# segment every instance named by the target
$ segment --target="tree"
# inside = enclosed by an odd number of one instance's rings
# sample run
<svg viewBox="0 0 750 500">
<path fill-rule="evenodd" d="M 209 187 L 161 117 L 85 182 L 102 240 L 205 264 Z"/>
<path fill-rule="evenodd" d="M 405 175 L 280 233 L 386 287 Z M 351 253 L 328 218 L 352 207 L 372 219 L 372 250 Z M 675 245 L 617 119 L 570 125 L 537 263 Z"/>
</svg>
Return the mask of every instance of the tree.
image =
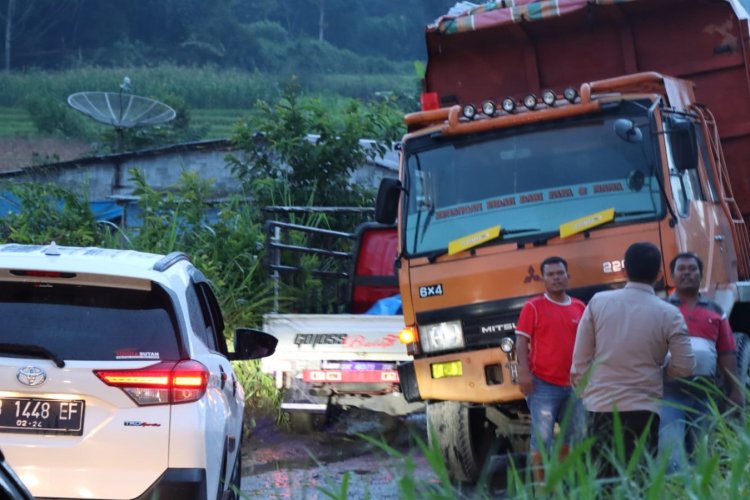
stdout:
<svg viewBox="0 0 750 500">
<path fill-rule="evenodd" d="M 297 205 L 344 206 L 362 206 L 372 202 L 372 194 L 361 187 L 350 183 L 351 173 L 366 161 L 384 153 L 387 147 L 401 136 L 401 113 L 389 104 L 363 104 L 353 100 L 337 114 L 319 101 L 302 97 L 296 80 L 292 80 L 283 90 L 282 99 L 274 105 L 259 101 L 260 116 L 252 123 L 242 127 L 233 140 L 246 154 L 245 160 L 230 156 L 233 171 L 244 183 L 258 204 L 274 204 L 273 184 L 281 185 L 288 189 L 291 199 L 287 201 Z M 360 142 L 364 138 L 376 140 L 372 148 Z"/>
<path fill-rule="evenodd" d="M 10 71 L 10 54 L 11 46 L 13 21 L 13 15 L 15 3 L 15 0 L 8 0 L 7 11 L 4 19 L 5 23 L 4 58 L 5 63 L 4 67 L 5 71 Z"/>
<path fill-rule="evenodd" d="M 63 24 L 78 12 L 81 0 L 70 0 L 66 2 L 62 2 L 51 0 L 29 0 L 19 3 L 14 0 L 6 0 L 5 8 L 0 10 L 0 20 L 5 26 L 4 47 L 4 69 L 8 72 L 11 68 L 11 62 L 14 46 L 19 45 L 28 52 L 36 50 L 48 50 L 60 43 L 58 39 L 53 41 L 47 38 L 59 25 Z"/>
</svg>

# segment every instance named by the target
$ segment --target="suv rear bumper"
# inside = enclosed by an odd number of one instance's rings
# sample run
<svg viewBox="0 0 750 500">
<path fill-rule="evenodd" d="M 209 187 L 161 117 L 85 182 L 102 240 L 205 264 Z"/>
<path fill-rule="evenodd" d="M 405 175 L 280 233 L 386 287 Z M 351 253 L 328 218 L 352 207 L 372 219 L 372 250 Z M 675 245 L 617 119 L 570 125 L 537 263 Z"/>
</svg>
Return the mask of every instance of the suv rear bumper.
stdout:
<svg viewBox="0 0 750 500">
<path fill-rule="evenodd" d="M 178 499 L 203 500 L 207 500 L 206 483 L 206 470 L 197 468 L 168 468 L 161 477 L 154 482 L 148 490 L 138 497 L 138 500 L 162 499 L 171 498 Z"/>
<path fill-rule="evenodd" d="M 202 500 L 207 500 L 206 481 L 206 470 L 197 468 L 169 468 L 142 494 L 134 499 L 135 500 L 169 499 Z M 35 497 L 39 500 L 45 500 L 45 497 Z"/>
</svg>

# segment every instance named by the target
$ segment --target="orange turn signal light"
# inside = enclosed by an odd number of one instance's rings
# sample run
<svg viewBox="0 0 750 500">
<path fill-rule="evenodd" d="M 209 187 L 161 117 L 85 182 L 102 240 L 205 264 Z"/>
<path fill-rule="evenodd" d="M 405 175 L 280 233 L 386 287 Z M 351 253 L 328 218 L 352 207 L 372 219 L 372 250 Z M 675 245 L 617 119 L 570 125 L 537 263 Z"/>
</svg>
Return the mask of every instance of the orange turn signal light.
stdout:
<svg viewBox="0 0 750 500">
<path fill-rule="evenodd" d="M 417 332 L 416 327 L 412 326 L 406 326 L 399 334 L 399 338 L 400 342 L 407 345 L 416 342 L 417 338 Z"/>
</svg>

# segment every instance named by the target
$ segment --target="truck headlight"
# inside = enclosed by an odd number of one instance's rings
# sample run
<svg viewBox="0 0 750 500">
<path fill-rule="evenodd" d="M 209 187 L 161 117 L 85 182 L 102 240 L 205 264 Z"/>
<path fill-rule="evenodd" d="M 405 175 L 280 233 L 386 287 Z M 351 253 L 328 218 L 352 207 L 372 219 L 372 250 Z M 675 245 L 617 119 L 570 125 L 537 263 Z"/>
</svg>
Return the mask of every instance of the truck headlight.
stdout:
<svg viewBox="0 0 750 500">
<path fill-rule="evenodd" d="M 426 352 L 434 352 L 461 348 L 465 346 L 461 323 L 458 319 L 457 321 L 444 322 L 419 326 L 419 336 L 423 350 Z"/>
</svg>

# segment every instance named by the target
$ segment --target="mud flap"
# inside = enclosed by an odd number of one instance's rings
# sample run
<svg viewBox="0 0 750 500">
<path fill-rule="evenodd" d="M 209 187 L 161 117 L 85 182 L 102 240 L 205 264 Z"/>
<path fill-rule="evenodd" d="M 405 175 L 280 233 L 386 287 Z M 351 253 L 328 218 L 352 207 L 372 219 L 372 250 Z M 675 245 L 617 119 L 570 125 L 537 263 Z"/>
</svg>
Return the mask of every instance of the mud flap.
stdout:
<svg viewBox="0 0 750 500">
<path fill-rule="evenodd" d="M 397 366 L 399 381 L 403 395 L 406 401 L 410 403 L 422 401 L 421 395 L 420 394 L 413 362 L 410 361 L 401 363 Z"/>
</svg>

